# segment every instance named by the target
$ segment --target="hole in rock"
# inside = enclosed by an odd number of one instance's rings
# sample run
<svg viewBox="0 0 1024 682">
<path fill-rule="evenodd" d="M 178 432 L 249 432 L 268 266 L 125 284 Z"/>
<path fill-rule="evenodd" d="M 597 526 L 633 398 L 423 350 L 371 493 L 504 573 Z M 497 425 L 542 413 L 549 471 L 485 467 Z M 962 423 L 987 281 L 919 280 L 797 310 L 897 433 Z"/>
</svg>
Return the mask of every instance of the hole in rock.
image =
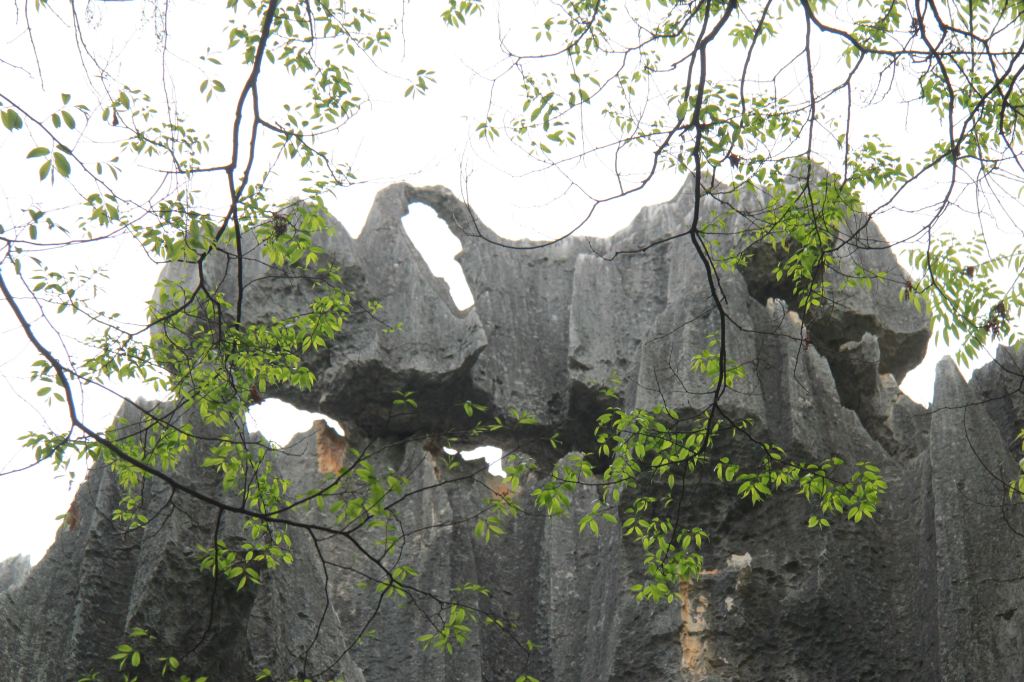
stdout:
<svg viewBox="0 0 1024 682">
<path fill-rule="evenodd" d="M 461 243 L 443 220 L 439 218 L 434 210 L 422 204 L 414 203 L 409 205 L 407 214 L 402 220 L 403 226 L 408 236 L 427 264 L 432 274 L 443 279 L 448 285 L 451 297 L 458 310 L 465 310 L 473 306 L 474 299 L 461 267 L 454 259 L 461 250 Z"/>
<path fill-rule="evenodd" d="M 445 452 L 449 454 L 459 454 L 464 460 L 469 461 L 480 459 L 485 459 L 488 464 L 488 470 L 491 475 L 504 477 L 505 473 L 502 464 L 503 451 L 500 448 L 492 446 L 482 446 L 468 450 L 458 451 L 448 448 L 444 448 Z"/>
<path fill-rule="evenodd" d="M 269 398 L 261 403 L 250 407 L 247 414 L 246 425 L 250 432 L 258 432 L 265 438 L 277 446 L 284 446 L 297 434 L 311 430 L 316 419 L 324 419 L 337 433 L 344 435 L 344 429 L 337 421 L 324 415 L 299 409 L 281 400 Z"/>
</svg>

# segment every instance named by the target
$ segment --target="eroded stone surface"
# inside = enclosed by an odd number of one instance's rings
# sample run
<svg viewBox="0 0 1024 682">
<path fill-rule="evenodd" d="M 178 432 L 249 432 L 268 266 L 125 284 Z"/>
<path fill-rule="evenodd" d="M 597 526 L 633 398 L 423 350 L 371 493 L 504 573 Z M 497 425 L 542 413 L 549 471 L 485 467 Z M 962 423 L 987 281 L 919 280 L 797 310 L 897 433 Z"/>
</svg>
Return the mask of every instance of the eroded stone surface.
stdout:
<svg viewBox="0 0 1024 682">
<path fill-rule="evenodd" d="M 870 290 L 834 288 L 833 304 L 806 322 L 788 309 L 786 288 L 773 282 L 771 252 L 757 249 L 744 270 L 717 273 L 722 312 L 709 295 L 708 276 L 692 236 L 694 180 L 671 201 L 642 211 L 628 230 L 603 241 L 571 237 L 546 247 L 501 239 L 448 190 L 395 185 L 380 194 L 358 240 L 339 227 L 320 242 L 353 292 L 354 312 L 338 341 L 309 360 L 319 380 L 312 393 L 282 397 L 343 421 L 351 450 L 404 477 L 421 493 L 394 501 L 395 522 L 405 531 L 400 561 L 417 569 L 411 605 L 378 601 L 375 581 L 387 579 L 374 553 L 380 529 L 294 531 L 296 564 L 237 594 L 195 570 L 195 546 L 209 543 L 217 514 L 156 482 L 145 492 L 152 523 L 129 532 L 109 520 L 120 493 L 108 469 L 96 467 L 78 494 L 79 524 L 58 534 L 56 545 L 22 585 L 0 592 L 0 680 L 59 680 L 101 666 L 132 625 L 145 625 L 195 669 L 233 680 L 267 666 L 279 674 L 375 681 L 512 679 L 523 673 L 559 681 L 787 679 L 1013 680 L 1022 666 L 1020 510 L 1009 504 L 1004 485 L 1017 468 L 1016 433 L 1024 423 L 1020 353 L 1004 351 L 967 386 L 948 363 L 938 369 L 935 410 L 927 411 L 900 394 L 897 379 L 922 358 L 928 318 L 897 298 L 905 278 L 871 222 L 853 216 L 842 233 L 838 272 L 860 267 L 888 274 Z M 642 580 L 641 550 L 608 527 L 597 537 L 578 528 L 594 501 L 594 486 L 581 485 L 563 517 L 531 512 L 531 493 L 565 452 L 589 445 L 595 414 L 609 403 L 601 388 L 615 382 L 625 407 L 668 404 L 684 412 L 700 412 L 710 399 L 708 380 L 689 365 L 714 333 L 745 374 L 720 399 L 722 415 L 751 421 L 750 437 L 720 444 L 733 458 L 757 454 L 756 438 L 778 444 L 794 457 L 866 459 L 879 465 L 891 486 L 875 521 L 818 532 L 806 529 L 810 509 L 799 496 L 781 495 L 755 510 L 709 480 L 688 480 L 684 522 L 710 532 L 704 575 L 669 606 L 635 602 L 630 587 Z M 488 436 L 486 441 L 522 450 L 544 466 L 526 478 L 516 501 L 528 511 L 508 523 L 508 533 L 485 544 L 472 531 L 484 508 L 508 491 L 478 463 L 451 470 L 431 435 L 469 427 L 465 399 L 505 419 L 526 410 L 537 424 Z M 415 200 L 432 207 L 462 241 L 461 263 L 476 304 L 460 313 L 409 242 L 400 221 Z M 309 303 L 310 289 L 253 263 L 247 271 L 244 319 L 285 316 Z M 452 657 L 416 645 L 416 638 L 444 620 L 452 598 L 505 625 L 476 625 Z M 319 472 L 315 430 L 297 437 L 272 462 L 300 492 L 325 486 L 335 466 Z M 756 209 L 763 197 L 709 194 L 702 198 L 699 216 L 723 213 L 715 237 L 722 249 L 738 243 L 746 225 L 734 207 Z M 237 301 L 228 258 L 210 259 L 204 277 Z M 176 473 L 188 486 L 221 496 L 216 480 L 191 462 Z M 328 507 L 290 511 L 289 521 L 326 530 L 335 522 Z M 395 411 L 395 391 L 414 391 L 419 409 Z M 221 533 L 239 534 L 242 520 L 229 512 L 221 521 Z M 178 265 L 166 274 L 194 285 L 197 275 Z M 354 477 L 345 482 L 341 498 L 363 493 Z M 487 586 L 490 594 L 457 589 L 468 584 Z M 546 441 L 557 432 L 565 445 L 557 451 Z"/>
<path fill-rule="evenodd" d="M 51 549 L 20 586 L 0 593 L 0 680 L 77 680 L 93 672 L 113 676 L 110 658 L 120 644 L 132 641 L 143 654 L 142 666 L 133 671 L 142 679 L 160 679 L 161 657 L 174 655 L 182 662 L 181 673 L 230 680 L 254 679 L 263 664 L 288 678 L 306 671 L 320 673 L 326 680 L 344 672 L 346 680 L 362 681 L 362 675 L 345 654 L 346 637 L 337 619 L 324 605 L 321 571 L 307 537 L 297 533 L 296 569 L 270 576 L 261 590 L 241 590 L 198 569 L 198 545 L 211 545 L 215 536 L 235 546 L 240 542 L 241 518 L 230 513 L 219 517 L 216 509 L 180 490 L 173 494 L 167 485 L 150 479 L 142 490 L 143 512 L 152 520 L 148 526 L 132 529 L 111 520 L 122 494 L 110 469 L 95 465 L 77 493 L 78 523 L 61 527 Z M 189 414 L 169 417 L 175 426 L 192 426 L 201 448 L 180 463 L 176 475 L 190 489 L 233 505 L 239 501 L 226 497 L 214 472 L 199 466 L 220 433 Z M 126 405 L 117 417 L 128 433 L 139 429 L 140 410 Z M 145 628 L 153 638 L 130 640 L 129 634 L 134 627 Z M 172 406 L 147 403 L 145 410 L 167 410 Z M 315 472 L 315 454 L 309 462 Z"/>
<path fill-rule="evenodd" d="M 928 317 L 897 298 L 906 278 L 871 221 L 852 219 L 837 238 L 838 264 L 830 277 L 859 268 L 886 275 L 871 288 L 831 286 L 831 303 L 806 324 L 787 324 L 750 292 L 765 292 L 776 278 L 767 266 L 714 272 L 721 315 L 709 290 L 709 273 L 692 232 L 694 185 L 692 178 L 672 201 L 641 211 L 628 229 L 606 240 L 570 236 L 549 246 L 502 239 L 446 189 L 395 185 L 379 193 L 360 237 L 353 240 L 337 222 L 331 237 L 319 240 L 327 258 L 340 266 L 356 303 L 344 333 L 327 350 L 310 359 L 319 382 L 312 393 L 281 396 L 309 409 L 331 414 L 371 435 L 422 434 L 468 428 L 470 422 L 456 406 L 469 399 L 507 420 L 518 412 L 533 416 L 538 443 L 558 432 L 568 448 L 588 449 L 592 421 L 603 404 L 602 388 L 620 383 L 628 404 L 649 407 L 660 403 L 701 411 L 710 403 L 712 385 L 704 374 L 691 370 L 691 361 L 714 337 L 725 344 L 730 358 L 751 366 L 746 379 L 722 395 L 721 407 L 738 418 L 766 417 L 761 367 L 764 349 L 788 356 L 767 358 L 767 365 L 783 367 L 797 355 L 792 344 L 764 343 L 762 335 L 783 336 L 803 342 L 807 355 L 849 365 L 843 346 L 870 334 L 878 357 L 851 374 L 815 364 L 824 381 L 837 376 L 867 384 L 846 390 L 844 404 L 876 401 L 877 373 L 901 376 L 922 359 L 928 336 Z M 459 261 L 476 303 L 466 312 L 457 311 L 443 282 L 432 275 L 406 235 L 401 220 L 413 201 L 431 206 L 463 243 Z M 311 290 L 292 281 L 280 282 L 266 267 L 247 263 L 244 319 L 282 317 L 309 304 Z M 735 209 L 756 214 L 761 197 L 752 193 L 737 198 L 706 187 L 701 200 L 700 217 L 725 216 L 702 241 L 716 253 L 749 248 L 742 240 L 750 221 Z M 224 256 L 207 260 L 205 276 L 237 301 L 231 258 Z M 396 411 L 393 400 L 400 391 L 413 391 L 420 409 Z M 194 287 L 197 275 L 183 267 L 169 269 L 168 275 Z M 875 405 L 870 419 L 885 421 L 888 405 Z M 550 453 L 535 449 L 531 454 L 551 462 Z M 370 301 L 379 301 L 384 308 L 371 314 Z M 775 292 L 779 301 L 792 293 Z"/>
<path fill-rule="evenodd" d="M 27 576 L 31 567 L 29 557 L 25 555 L 17 555 L 0 562 L 0 592 L 18 587 L 24 580 Z"/>
</svg>

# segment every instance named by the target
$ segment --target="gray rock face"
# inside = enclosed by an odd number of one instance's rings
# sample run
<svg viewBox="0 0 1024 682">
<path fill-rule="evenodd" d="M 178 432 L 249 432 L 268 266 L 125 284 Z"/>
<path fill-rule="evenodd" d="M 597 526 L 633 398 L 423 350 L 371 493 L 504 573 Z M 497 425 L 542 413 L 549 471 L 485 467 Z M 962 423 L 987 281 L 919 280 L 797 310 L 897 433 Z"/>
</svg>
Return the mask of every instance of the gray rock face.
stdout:
<svg viewBox="0 0 1024 682">
<path fill-rule="evenodd" d="M 24 555 L 17 555 L 0 562 L 0 593 L 18 587 L 26 578 L 31 568 L 29 557 Z"/>
<path fill-rule="evenodd" d="M 212 679 L 253 679 L 264 664 L 281 673 L 294 675 L 306 668 L 346 674 L 346 680 L 363 680 L 344 653 L 344 635 L 328 610 L 317 640 L 309 619 L 324 614 L 321 580 L 304 537 L 296 538 L 302 551 L 293 571 L 272 576 L 263 591 L 241 590 L 198 570 L 197 544 L 211 544 L 214 537 L 237 544 L 241 531 L 239 518 L 230 514 L 218 519 L 217 510 L 157 481 L 148 481 L 141 491 L 150 525 L 133 529 L 111 520 L 123 493 L 113 473 L 105 466 L 94 466 L 76 496 L 77 522 L 62 527 L 51 549 L 20 586 L 0 593 L 0 680 L 77 680 L 93 671 L 113 675 L 110 657 L 120 644 L 132 641 L 143 654 L 143 666 L 135 671 L 141 679 L 159 679 L 161 657 L 174 655 L 182 661 L 182 674 L 207 674 Z M 226 500 L 218 480 L 198 464 L 210 454 L 207 448 L 180 463 L 180 478 L 187 487 L 215 499 Z M 199 443 L 214 443 L 219 435 L 188 414 L 168 417 L 176 426 L 193 426 Z M 127 433 L 144 427 L 140 410 L 126 405 L 117 418 Z M 286 621 L 276 622 L 262 617 L 283 603 L 293 610 Z M 129 634 L 134 627 L 146 628 L 151 638 L 131 640 Z M 146 404 L 141 407 L 151 412 L 165 410 L 170 406 Z"/>
<path fill-rule="evenodd" d="M 242 523 L 160 483 L 146 484 L 147 527 L 128 531 L 110 520 L 120 492 L 110 470 L 96 466 L 78 495 L 80 518 L 21 585 L 0 592 L 0 680 L 50 680 L 101 668 L 132 626 L 148 627 L 155 656 L 168 651 L 215 679 L 250 679 L 265 666 L 279 675 L 351 680 L 501 680 L 528 673 L 542 680 L 574 681 L 786 679 L 1015 680 L 1024 662 L 1022 513 L 1005 492 L 1019 468 L 1017 433 L 1024 424 L 1023 354 L 1005 349 L 967 385 L 948 362 L 939 368 L 933 409 L 925 410 L 901 394 L 897 381 L 924 356 L 929 319 L 897 299 L 905 278 L 872 222 L 853 216 L 839 234 L 830 305 L 805 322 L 787 308 L 793 293 L 773 279 L 771 252 L 743 241 L 748 226 L 740 210 L 756 211 L 764 197 L 704 193 L 697 217 L 720 216 L 712 233 L 718 249 L 751 250 L 744 269 L 712 273 L 723 309 L 715 307 L 693 222 L 693 179 L 672 202 L 642 210 L 627 231 L 604 240 L 571 237 L 546 247 L 501 239 L 448 190 L 395 185 L 379 195 L 359 240 L 339 228 L 318 243 L 343 271 L 355 312 L 335 344 L 308 359 L 319 380 L 311 393 L 280 396 L 346 422 L 352 451 L 404 480 L 416 494 L 385 497 L 401 538 L 399 563 L 417 568 L 406 601 L 380 597 L 389 584 L 378 545 L 396 532 L 364 524 L 338 529 L 329 505 L 290 510 L 296 565 L 264 575 L 261 583 L 236 592 L 196 569 L 196 545 L 240 536 Z M 744 373 L 720 398 L 721 415 L 751 422 L 749 436 L 779 444 L 793 457 L 818 459 L 836 454 L 878 464 L 890 485 L 876 520 L 821 532 L 805 527 L 811 510 L 800 496 L 777 496 L 755 510 L 713 480 L 688 480 L 682 519 L 711 533 L 703 576 L 667 605 L 636 602 L 629 588 L 642 580 L 642 556 L 638 546 L 607 526 L 598 537 L 578 529 L 595 501 L 595 481 L 582 481 L 563 516 L 548 516 L 533 509 L 532 494 L 569 450 L 590 448 L 595 417 L 610 401 L 601 388 L 615 383 L 624 408 L 667 404 L 691 415 L 707 408 L 712 386 L 690 363 L 706 347 L 711 334 Z M 514 494 L 476 462 L 453 467 L 431 436 L 473 426 L 460 405 L 468 399 L 506 420 L 527 411 L 537 423 L 496 433 L 463 436 L 465 445 L 495 444 L 533 458 L 540 466 Z M 460 313 L 409 242 L 400 223 L 412 201 L 430 205 L 463 242 L 460 262 L 476 299 L 472 309 Z M 310 289 L 254 262 L 247 270 L 244 318 L 282 317 L 309 304 Z M 296 492 L 321 489 L 330 479 L 317 472 L 313 431 L 290 442 L 272 461 Z M 417 638 L 445 621 L 452 600 L 467 605 L 472 629 L 451 656 L 417 644 Z M 486 544 L 473 533 L 476 523 L 509 498 L 525 510 Z M 201 451 L 180 466 L 176 476 L 194 489 L 222 500 L 218 483 L 197 465 Z M 237 301 L 229 258 L 208 261 L 203 277 Z M 871 290 L 839 287 L 837 278 L 858 268 L 887 274 Z M 366 493 L 364 484 L 350 475 L 329 500 L 343 503 Z M 414 391 L 419 410 L 395 410 L 395 391 Z M 742 438 L 720 446 L 739 459 L 757 448 Z M 190 286 L 199 276 L 178 265 L 164 275 Z M 556 451 L 547 440 L 557 433 L 564 444 Z M 128 424 L 140 414 L 126 407 Z"/>
<path fill-rule="evenodd" d="M 1022 517 L 1018 505 L 1014 505 L 1006 494 L 1008 483 L 1020 473 L 1015 459 L 1006 451 L 1000 431 L 975 393 L 962 378 L 948 358 L 938 366 L 931 433 L 936 554 L 944 559 L 937 565 L 939 665 L 945 679 L 1000 679 L 1007 674 L 1007 662 L 1017 660 L 1024 638 L 1024 613 L 1018 613 L 1024 601 L 1024 584 L 1018 568 L 1024 558 L 1024 544 L 1019 542 Z"/>
</svg>

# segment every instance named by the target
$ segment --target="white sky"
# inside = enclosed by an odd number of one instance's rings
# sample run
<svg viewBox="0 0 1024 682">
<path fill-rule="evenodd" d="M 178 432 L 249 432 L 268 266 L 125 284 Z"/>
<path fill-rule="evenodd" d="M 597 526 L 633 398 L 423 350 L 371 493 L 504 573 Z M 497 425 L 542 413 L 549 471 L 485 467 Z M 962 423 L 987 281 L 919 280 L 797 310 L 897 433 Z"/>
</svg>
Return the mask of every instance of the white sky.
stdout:
<svg viewBox="0 0 1024 682">
<path fill-rule="evenodd" d="M 446 29 L 437 17 L 443 3 L 417 2 L 404 6 L 404 30 L 395 31 L 396 45 L 374 64 L 362 63 L 356 74 L 357 87 L 366 90 L 371 103 L 337 135 L 332 150 L 351 165 L 362 183 L 339 191 L 327 206 L 352 233 L 361 229 L 376 191 L 395 181 L 446 185 L 468 200 L 492 229 L 509 237 L 551 238 L 572 229 L 591 207 L 587 198 L 558 170 L 544 172 L 512 144 L 480 142 L 474 128 L 489 113 L 500 123 L 519 112 L 515 78 L 494 86 L 490 80 L 509 68 L 495 39 L 495 16 L 474 19 L 468 31 Z M 223 47 L 225 20 L 215 1 L 176 0 L 168 5 L 171 48 L 162 66 L 149 1 L 89 2 L 79 17 L 92 56 L 123 80 L 161 94 L 159 74 L 164 67 L 174 78 L 168 96 L 185 112 L 199 111 L 215 133 L 214 151 L 224 151 L 229 134 L 230 115 L 242 71 L 203 72 L 196 57 L 206 45 Z M 0 533 L 0 558 L 21 552 L 38 561 L 50 543 L 72 495 L 71 482 L 44 464 L 16 474 L 9 473 L 31 463 L 31 455 L 18 449 L 17 436 L 46 422 L 60 429 L 61 412 L 39 406 L 25 380 L 33 354 L 7 310 L 0 313 L 0 399 L 4 417 L 0 425 Z M 59 102 L 60 92 L 72 93 L 74 101 L 92 101 L 99 95 L 86 83 L 65 8 L 37 13 L 8 3 L 0 14 L 0 91 L 45 117 Z M 76 197 L 60 184 L 38 183 L 33 160 L 18 163 L 29 147 L 29 138 L 0 131 L 0 154 L 6 161 L 0 184 L 0 223 L 20 222 L 27 203 L 50 207 L 62 201 L 73 207 Z M 106 296 L 128 320 L 141 320 L 157 269 L 137 259 L 130 243 L 76 252 L 67 264 L 105 264 L 111 271 Z M 459 245 L 427 207 L 415 206 L 404 223 L 436 274 L 449 278 L 456 303 L 465 308 L 471 299 L 453 259 Z M 626 226 L 640 207 L 670 199 L 682 184 L 680 176 L 664 172 L 643 191 L 598 209 L 583 233 L 604 236 Z M 607 158 L 600 157 L 565 167 L 595 197 L 615 193 L 614 170 Z M 312 416 L 257 414 L 256 425 L 273 439 L 284 443 L 293 432 L 309 428 Z M 929 402 L 937 353 L 904 381 L 903 390 L 920 402 Z M 103 429 L 120 400 L 90 394 L 85 413 L 95 427 Z M 438 80 L 427 95 L 410 100 L 401 94 L 418 67 L 434 69 Z M 75 133 L 76 149 L 85 150 L 117 136 L 98 120 Z M 196 90 L 200 79 L 221 78 L 228 94 L 207 104 Z M 296 179 L 284 174 L 274 179 L 277 200 L 286 200 L 298 191 Z M 514 38 L 517 24 L 529 24 L 513 9 L 501 13 L 501 32 Z M 155 168 L 139 170 L 135 192 L 154 186 Z M 265 93 L 302 86 L 266 75 Z M 890 125 L 910 125 L 910 114 L 877 113 Z M 880 218 L 881 227 L 891 235 L 898 212 Z M 25 16 L 30 20 L 37 51 L 32 52 Z M 383 15 L 397 4 L 381 2 L 374 6 Z M 217 201 L 220 184 L 209 188 L 212 205 Z"/>
</svg>

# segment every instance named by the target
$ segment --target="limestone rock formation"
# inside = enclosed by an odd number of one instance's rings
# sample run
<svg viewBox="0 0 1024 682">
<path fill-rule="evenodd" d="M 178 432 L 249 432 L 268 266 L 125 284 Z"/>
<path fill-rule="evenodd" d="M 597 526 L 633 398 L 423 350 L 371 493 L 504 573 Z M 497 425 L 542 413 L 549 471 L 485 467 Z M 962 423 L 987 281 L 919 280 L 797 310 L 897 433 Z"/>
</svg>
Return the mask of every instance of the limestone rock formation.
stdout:
<svg viewBox="0 0 1024 682">
<path fill-rule="evenodd" d="M 24 555 L 17 555 L 0 562 L 0 592 L 16 588 L 24 581 L 28 574 L 31 567 L 29 557 Z"/>
<path fill-rule="evenodd" d="M 21 585 L 0 592 L 0 680 L 61 680 L 98 668 L 134 626 L 150 628 L 153 651 L 175 651 L 189 668 L 226 680 L 250 679 L 265 666 L 283 679 L 302 674 L 317 680 L 505 680 L 522 673 L 558 681 L 822 679 L 1014 680 L 1024 665 L 1024 590 L 1021 510 L 1007 499 L 1005 484 L 1017 472 L 1016 434 L 1024 424 L 1023 355 L 1006 349 L 968 385 L 948 362 L 938 370 L 934 406 L 926 410 L 900 393 L 898 382 L 923 356 L 928 339 L 928 317 L 897 299 L 906 278 L 872 222 L 853 215 L 840 235 L 839 274 L 859 267 L 888 274 L 870 290 L 843 289 L 815 319 L 802 320 L 785 304 L 792 294 L 774 280 L 762 249 L 742 269 L 715 273 L 723 300 L 722 317 L 708 294 L 708 276 L 692 235 L 694 179 L 671 202 L 642 211 L 627 230 L 606 240 L 569 237 L 546 247 L 503 240 L 448 190 L 395 185 L 380 193 L 358 240 L 338 227 L 320 242 L 354 294 L 355 311 L 336 343 L 308 359 L 319 380 L 312 392 L 280 396 L 351 425 L 346 445 L 409 481 L 418 494 L 392 499 L 396 526 L 402 529 L 401 563 L 418 569 L 408 604 L 378 598 L 377 581 L 387 581 L 374 548 L 386 530 L 359 526 L 333 534 L 330 507 L 297 507 L 287 515 L 295 541 L 295 566 L 269 573 L 261 583 L 237 592 L 196 569 L 196 545 L 240 535 L 242 522 L 156 480 L 146 486 L 149 525 L 132 531 L 110 521 L 118 495 L 110 470 L 96 466 L 79 493 L 80 524 L 61 531 L 53 548 Z M 751 433 L 810 459 L 838 454 L 877 463 L 891 486 L 875 521 L 818 532 L 805 528 L 809 509 L 799 496 L 777 496 L 756 510 L 711 480 L 687 481 L 686 523 L 710 532 L 704 575 L 669 605 L 636 602 L 629 588 L 642 576 L 640 549 L 614 532 L 579 533 L 579 523 L 596 498 L 593 486 L 580 485 L 565 515 L 549 517 L 532 509 L 531 494 L 566 452 L 590 448 L 594 418 L 608 402 L 601 388 L 616 380 L 625 407 L 667 404 L 683 411 L 700 411 L 709 400 L 707 379 L 689 366 L 724 316 L 728 356 L 744 366 L 746 376 L 721 397 L 723 414 L 752 421 Z M 540 464 L 513 500 L 526 510 L 508 523 L 507 534 L 485 544 L 472 531 L 492 500 L 514 494 L 474 463 L 452 469 L 432 436 L 472 425 L 460 405 L 469 399 L 504 419 L 528 411 L 537 423 L 467 440 L 513 448 Z M 461 313 L 410 243 L 400 222 L 413 201 L 431 206 L 462 242 L 461 264 L 476 301 Z M 247 269 L 246 318 L 282 316 L 308 302 L 311 291 L 254 263 Z M 271 464 L 300 492 L 321 489 L 333 471 L 318 471 L 317 432 L 313 429 L 284 447 Z M 743 248 L 744 209 L 756 210 L 760 196 L 729 197 L 707 188 L 698 216 L 720 215 L 715 249 Z M 452 656 L 415 643 L 441 619 L 455 595 L 481 617 Z M 213 498 L 226 499 L 197 452 L 175 474 L 189 486 Z M 208 261 L 204 277 L 237 301 L 229 256 Z M 420 409 L 396 413 L 394 392 L 412 390 Z M 197 275 L 177 265 L 164 275 L 189 285 Z M 346 478 L 339 500 L 364 493 L 359 481 Z M 215 439 L 186 413 L 173 419 Z M 139 420 L 138 410 L 124 408 L 125 429 Z M 565 446 L 555 451 L 548 439 L 558 433 Z"/>
</svg>

